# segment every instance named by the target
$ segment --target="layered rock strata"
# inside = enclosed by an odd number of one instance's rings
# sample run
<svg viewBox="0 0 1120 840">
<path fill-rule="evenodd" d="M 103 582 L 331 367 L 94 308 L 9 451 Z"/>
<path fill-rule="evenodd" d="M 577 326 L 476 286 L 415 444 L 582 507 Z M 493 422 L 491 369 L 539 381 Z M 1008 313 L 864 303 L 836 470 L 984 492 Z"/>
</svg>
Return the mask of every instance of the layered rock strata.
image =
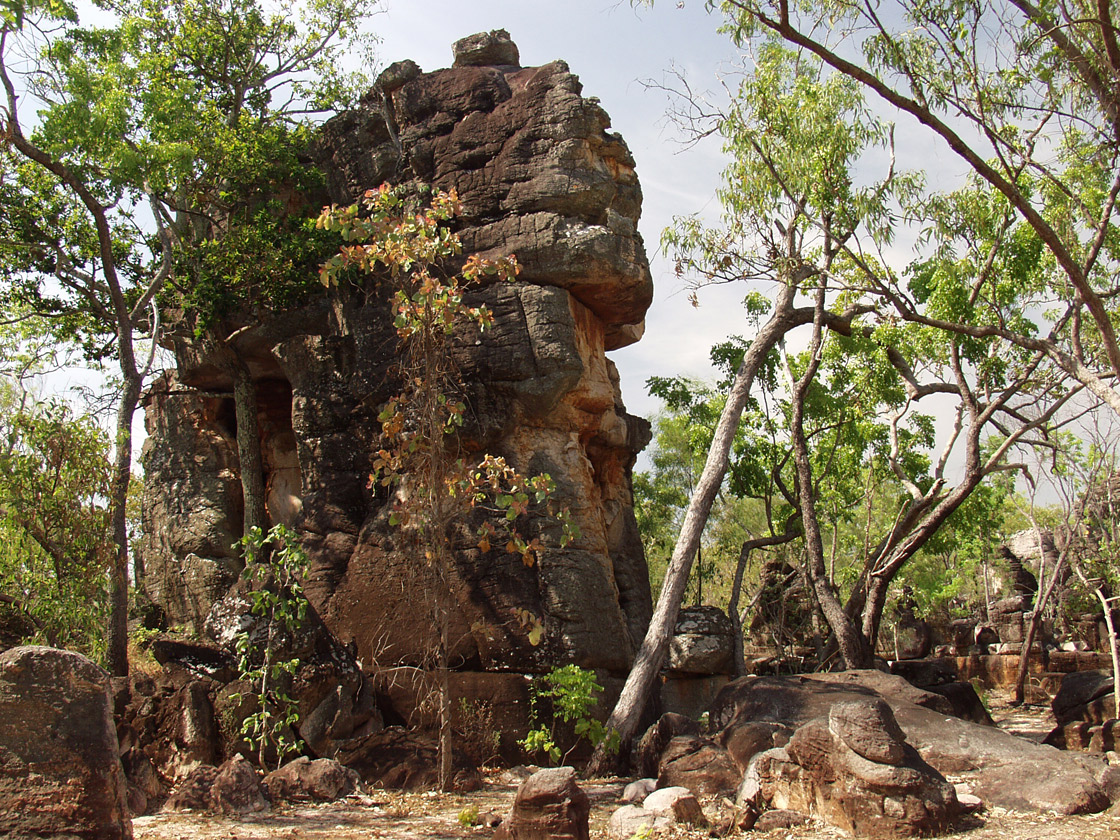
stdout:
<svg viewBox="0 0 1120 840">
<path fill-rule="evenodd" d="M 633 159 L 596 100 L 582 98 L 580 82 L 563 61 L 523 69 L 509 36 L 499 31 L 459 41 L 454 67 L 425 74 L 411 61 L 389 66 L 356 111 L 341 114 L 324 125 L 314 153 L 327 177 L 330 201 L 345 205 L 381 183 L 422 183 L 457 192 L 464 208 L 457 227 L 466 253 L 515 254 L 523 269 L 517 283 L 472 291 L 472 303 L 485 303 L 494 314 L 494 327 L 483 335 L 459 335 L 453 350 L 470 415 L 463 441 L 468 452 L 500 454 L 525 473 L 549 472 L 582 535 L 563 549 L 545 529 L 546 548 L 533 568 L 497 550 L 484 554 L 465 536 L 457 542 L 451 618 L 452 661 L 460 672 L 537 672 L 566 661 L 619 674 L 625 671 L 651 614 L 648 576 L 632 509 L 630 469 L 649 436 L 648 423 L 625 412 L 615 369 L 604 353 L 638 340 L 653 288 L 637 224 L 642 200 Z M 369 667 L 418 663 L 432 648 L 426 600 L 387 520 L 388 500 L 367 487 L 380 409 L 399 387 L 393 378 L 396 344 L 385 291 L 372 282 L 362 287 L 345 286 L 300 309 L 246 322 L 235 347 L 255 380 L 269 518 L 295 527 L 313 562 L 307 592 L 329 629 Z M 177 623 L 201 631 L 211 609 L 233 586 L 242 563 L 232 546 L 243 526 L 231 380 L 215 356 L 191 340 L 175 339 L 177 371 L 152 389 L 147 402 L 143 552 L 148 595 Z M 524 610 L 543 621 L 544 643 L 531 645 Z"/>
</svg>

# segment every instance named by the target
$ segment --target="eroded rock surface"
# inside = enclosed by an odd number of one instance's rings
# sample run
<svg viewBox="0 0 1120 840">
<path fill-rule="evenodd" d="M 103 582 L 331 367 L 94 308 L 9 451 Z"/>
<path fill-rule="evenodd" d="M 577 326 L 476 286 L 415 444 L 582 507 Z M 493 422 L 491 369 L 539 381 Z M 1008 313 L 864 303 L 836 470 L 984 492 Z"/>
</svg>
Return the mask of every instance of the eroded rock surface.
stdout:
<svg viewBox="0 0 1120 840">
<path fill-rule="evenodd" d="M 627 414 L 607 351 L 637 341 L 653 290 L 638 224 L 641 196 L 633 159 L 596 100 L 582 98 L 580 82 L 562 61 L 524 69 L 509 37 L 498 30 L 459 42 L 454 67 L 425 74 L 411 61 L 391 65 L 358 108 L 325 124 L 315 153 L 328 178 L 329 200 L 345 205 L 383 182 L 421 182 L 458 193 L 464 211 L 457 224 L 465 253 L 516 254 L 522 270 L 518 283 L 474 289 L 471 302 L 488 306 L 496 322 L 485 334 L 458 334 L 452 353 L 464 380 L 469 415 L 462 439 L 467 452 L 499 454 L 526 474 L 550 473 L 582 536 L 564 549 L 547 525 L 541 535 L 547 546 L 533 568 L 498 550 L 483 554 L 468 533 L 457 538 L 450 635 L 453 661 L 464 672 L 539 672 L 562 660 L 624 674 L 651 615 L 648 575 L 632 510 L 629 470 L 649 436 L 648 422 Z M 433 628 L 415 575 L 387 521 L 387 499 L 367 487 L 380 409 L 399 388 L 393 377 L 396 340 L 386 291 L 372 282 L 366 288 L 340 287 L 296 311 L 277 313 L 239 333 L 236 345 L 256 384 L 269 517 L 295 527 L 313 562 L 307 592 L 327 627 L 366 664 L 419 663 L 433 650 Z M 144 552 L 148 592 L 174 623 L 202 630 L 215 604 L 227 599 L 241 568 L 232 544 L 241 531 L 240 479 L 229 377 L 217 358 L 195 342 L 176 338 L 177 373 L 154 386 L 147 400 Z M 314 735 L 331 755 L 337 710 L 330 705 Z M 543 643 L 531 644 L 525 610 L 543 622 Z"/>
<path fill-rule="evenodd" d="M 571 766 L 539 770 L 523 782 L 517 792 L 511 811 L 494 835 L 495 840 L 589 840 L 590 799 L 577 783 L 575 771 Z"/>
<path fill-rule="evenodd" d="M 844 758 L 845 765 L 858 769 L 869 763 L 896 768 L 891 762 L 900 749 L 942 774 L 959 776 L 986 805 L 1027 812 L 1096 813 L 1110 805 L 1104 786 L 1107 767 L 1103 762 L 1036 744 L 991 726 L 977 724 L 955 717 L 945 698 L 913 687 L 900 678 L 874 671 L 851 671 L 842 673 L 783 678 L 743 678 L 732 683 L 719 695 L 711 713 L 712 726 L 722 729 L 768 720 L 797 730 L 786 747 L 755 755 L 751 767 L 765 755 L 778 762 L 772 776 L 787 778 L 786 765 L 805 766 L 796 756 L 813 756 L 810 746 L 839 740 L 854 758 Z M 885 718 L 884 708 L 877 703 L 884 703 L 898 729 Z M 876 714 L 884 718 L 881 726 L 870 725 Z M 900 732 L 907 746 L 897 746 Z"/>
<path fill-rule="evenodd" d="M 108 674 L 89 660 L 77 653 L 44 647 L 32 646 L 12 648 L 0 655 L 0 837 L 56 837 L 119 840 L 133 836 L 126 800 L 126 783 L 118 752 L 118 743 L 112 717 Z"/>
</svg>

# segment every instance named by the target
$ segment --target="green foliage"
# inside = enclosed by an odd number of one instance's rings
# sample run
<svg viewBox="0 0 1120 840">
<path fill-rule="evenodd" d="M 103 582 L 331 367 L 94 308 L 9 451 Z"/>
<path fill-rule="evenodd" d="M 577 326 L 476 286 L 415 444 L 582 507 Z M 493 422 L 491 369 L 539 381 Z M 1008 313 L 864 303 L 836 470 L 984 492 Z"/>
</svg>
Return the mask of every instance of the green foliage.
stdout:
<svg viewBox="0 0 1120 840">
<path fill-rule="evenodd" d="M 357 57 L 359 66 L 370 66 L 371 37 L 360 31 L 378 0 L 317 0 L 263 4 L 257 0 L 105 0 L 96 25 L 84 26 L 60 3 L 10 1 L 9 19 L 35 19 L 46 40 L 18 33 L 14 23 L 6 23 L 5 73 L 17 72 L 10 58 L 16 48 L 39 53 L 36 72 L 26 77 L 27 101 L 41 103 L 31 143 L 74 177 L 61 182 L 59 172 L 15 156 L 7 143 L 0 151 L 0 196 L 7 212 L 0 222 L 0 273 L 11 281 L 6 299 L 55 315 L 50 324 L 62 338 L 80 341 L 92 358 L 105 355 L 105 337 L 117 333 L 113 307 L 88 277 L 114 270 L 131 307 L 171 256 L 169 287 L 159 291 L 165 304 L 184 308 L 199 334 L 245 305 L 283 306 L 304 299 L 314 288 L 314 267 L 336 243 L 303 223 L 305 196 L 322 192 L 322 176 L 306 162 L 311 122 L 318 114 L 356 103 L 370 79 L 342 69 L 344 56 Z M 78 200 L 75 182 L 103 207 L 114 249 L 109 265 L 87 204 Z"/>
<path fill-rule="evenodd" d="M 530 688 L 530 730 L 520 744 L 530 753 L 545 753 L 555 765 L 567 759 L 582 738 L 595 748 L 603 744 L 609 753 L 616 753 L 619 748 L 618 732 L 608 731 L 603 723 L 590 715 L 599 702 L 595 696 L 603 691 L 593 672 L 572 664 L 556 668 L 542 676 L 535 678 Z M 576 739 L 566 751 L 561 748 L 560 724 L 569 726 Z"/>
<path fill-rule="evenodd" d="M 17 638 L 78 650 L 101 662 L 105 651 L 104 626 L 108 584 L 107 567 L 111 553 L 105 500 L 109 481 L 107 436 L 90 417 L 79 415 L 62 400 L 36 397 L 37 377 L 60 361 L 48 345 L 35 338 L 39 325 L 27 321 L 21 329 L 8 325 L 0 337 L 0 595 L 12 620 L 21 628 Z"/>
<path fill-rule="evenodd" d="M 280 651 L 296 639 L 305 621 L 309 604 L 303 592 L 303 582 L 309 561 L 295 533 L 282 524 L 274 526 L 266 535 L 254 527 L 240 542 L 246 561 L 244 576 L 256 584 L 250 593 L 252 615 L 260 618 L 237 635 L 234 645 L 238 655 L 239 678 L 252 686 L 250 693 L 240 695 L 250 698 L 257 708 L 241 722 L 241 733 L 257 752 L 261 767 L 274 755 L 277 768 L 287 755 L 303 750 L 303 744 L 293 733 L 299 721 L 298 703 L 286 692 L 301 662 L 298 658 L 279 658 Z"/>
<path fill-rule="evenodd" d="M 459 812 L 457 816 L 457 821 L 461 828 L 471 828 L 478 825 L 479 819 L 479 810 L 478 806 L 473 804 L 464 807 Z"/>
</svg>

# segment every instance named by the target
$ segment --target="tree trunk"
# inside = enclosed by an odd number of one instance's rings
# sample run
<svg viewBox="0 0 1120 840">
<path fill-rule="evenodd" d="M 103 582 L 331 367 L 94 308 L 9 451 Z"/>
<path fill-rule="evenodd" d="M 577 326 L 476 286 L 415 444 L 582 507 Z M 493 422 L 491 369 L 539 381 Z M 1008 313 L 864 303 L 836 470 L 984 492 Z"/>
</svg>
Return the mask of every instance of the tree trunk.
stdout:
<svg viewBox="0 0 1120 840">
<path fill-rule="evenodd" d="M 265 498 L 264 474 L 259 425 L 259 412 L 256 395 L 256 388 L 249 369 L 237 350 L 227 342 L 222 342 L 218 344 L 222 367 L 232 376 L 236 427 L 236 433 L 243 503 L 243 534 L 247 534 L 254 528 L 259 528 L 263 534 L 269 529 Z"/>
<path fill-rule="evenodd" d="M 806 567 L 818 604 L 836 639 L 845 669 L 867 668 L 871 666 L 871 653 L 857 626 L 847 614 L 829 577 L 825 562 L 822 536 L 816 510 L 816 494 L 808 446 L 804 430 L 804 407 L 808 389 L 818 371 L 823 337 L 822 328 L 825 288 L 822 283 L 816 297 L 817 316 L 814 320 L 812 341 L 809 348 L 810 362 L 803 375 L 796 384 L 791 399 L 791 436 L 806 550 Z"/>
<path fill-rule="evenodd" d="M 264 475 L 259 426 L 259 417 L 255 386 L 247 367 L 237 356 L 234 381 L 234 394 L 238 449 L 242 490 L 244 501 L 244 530 L 247 534 L 254 527 L 260 528 L 263 533 L 269 529 L 265 501 Z"/>
<path fill-rule="evenodd" d="M 667 570 L 664 583 L 646 634 L 618 700 L 606 724 L 608 730 L 615 730 L 620 736 L 620 755 L 616 758 L 609 757 L 601 746 L 596 750 L 588 767 L 588 774 L 601 775 L 616 768 L 619 762 L 627 757 L 630 745 L 667 651 L 702 532 L 728 467 L 731 447 L 755 376 L 770 352 L 781 337 L 799 323 L 793 305 L 795 289 L 792 284 L 781 288 L 771 316 L 749 347 L 737 372 L 715 432 L 702 474 L 687 509 L 679 536 Z"/>
<path fill-rule="evenodd" d="M 109 617 L 107 655 L 110 671 L 113 676 L 128 677 L 127 641 L 128 603 L 128 571 L 129 551 L 127 529 L 127 499 L 131 475 L 132 425 L 141 390 L 141 381 L 138 375 L 125 372 L 117 415 L 114 459 L 110 487 L 110 521 L 114 552 L 110 573 Z"/>
<path fill-rule="evenodd" d="M 1011 706 L 1021 706 L 1025 700 L 1025 689 L 1029 671 L 1030 650 L 1041 624 L 1043 613 L 1060 579 L 1060 572 L 1065 559 L 1065 552 L 1056 553 L 1053 541 L 1039 535 L 1040 554 L 1044 558 L 1049 554 L 1052 558 L 1051 576 L 1045 589 L 1036 600 L 1034 608 L 1022 646 L 1017 674 L 1012 693 Z"/>
</svg>

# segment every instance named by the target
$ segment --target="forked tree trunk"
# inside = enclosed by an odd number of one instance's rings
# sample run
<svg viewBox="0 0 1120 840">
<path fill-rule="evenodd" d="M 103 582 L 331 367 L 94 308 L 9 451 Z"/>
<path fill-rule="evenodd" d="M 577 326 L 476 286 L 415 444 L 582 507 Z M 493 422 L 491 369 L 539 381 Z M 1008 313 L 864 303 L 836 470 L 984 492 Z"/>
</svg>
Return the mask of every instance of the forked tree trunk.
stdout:
<svg viewBox="0 0 1120 840">
<path fill-rule="evenodd" d="M 872 654 L 855 623 L 846 613 L 826 569 L 822 536 L 816 510 L 816 493 L 808 445 L 804 431 L 804 410 L 807 391 L 816 375 L 820 362 L 820 351 L 823 340 L 822 323 L 826 288 L 822 284 L 817 293 L 812 338 L 809 350 L 809 363 L 803 375 L 795 384 L 791 398 L 791 436 L 794 462 L 798 481 L 798 493 L 805 538 L 806 566 L 817 602 L 835 637 L 845 669 L 865 668 L 871 665 Z"/>
</svg>

